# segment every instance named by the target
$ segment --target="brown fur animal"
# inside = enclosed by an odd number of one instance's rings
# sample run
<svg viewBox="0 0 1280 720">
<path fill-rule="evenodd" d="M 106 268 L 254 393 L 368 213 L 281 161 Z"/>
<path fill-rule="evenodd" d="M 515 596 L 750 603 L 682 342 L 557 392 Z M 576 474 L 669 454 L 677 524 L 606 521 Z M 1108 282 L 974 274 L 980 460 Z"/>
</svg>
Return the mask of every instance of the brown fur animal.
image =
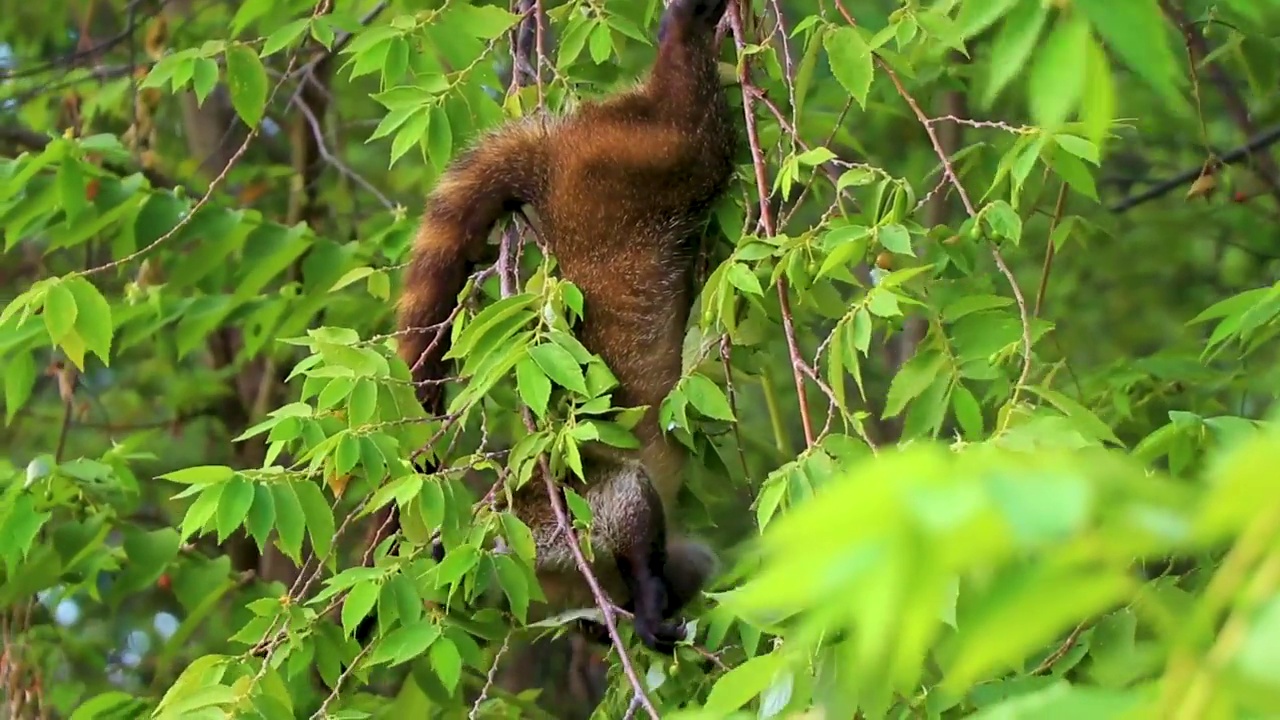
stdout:
<svg viewBox="0 0 1280 720">
<path fill-rule="evenodd" d="M 420 400 L 431 414 L 442 411 L 440 383 L 422 383 L 447 376 L 443 359 L 447 334 L 437 342 L 434 326 L 447 319 L 496 222 L 526 204 L 536 210 L 542 233 L 565 278 L 581 289 L 585 302 L 580 341 L 604 359 L 620 382 L 613 401 L 620 406 L 649 406 L 635 430 L 642 447 L 636 454 L 601 447 L 584 453 L 584 471 L 590 482 L 575 487 L 591 505 L 597 576 L 611 596 L 634 612 L 636 633 L 647 646 L 668 653 L 683 635 L 673 616 L 698 592 L 714 569 L 715 555 L 699 542 L 668 538 L 666 516 L 681 486 L 685 452 L 661 432 L 657 421 L 659 404 L 681 376 L 681 346 L 695 290 L 692 276 L 697 242 L 713 205 L 727 189 L 733 173 L 737 135 L 719 72 L 715 31 L 729 0 L 673 0 L 662 16 L 657 59 L 647 79 L 635 89 L 583 106 L 566 117 L 532 119 L 508 125 L 489 135 L 449 166 L 430 196 L 412 251 L 399 306 L 400 354 L 411 367 Z M 593 606 L 589 589 L 577 569 L 542 483 L 532 482 L 516 493 L 513 510 L 532 530 L 537 550 L 536 569 L 550 606 Z"/>
</svg>

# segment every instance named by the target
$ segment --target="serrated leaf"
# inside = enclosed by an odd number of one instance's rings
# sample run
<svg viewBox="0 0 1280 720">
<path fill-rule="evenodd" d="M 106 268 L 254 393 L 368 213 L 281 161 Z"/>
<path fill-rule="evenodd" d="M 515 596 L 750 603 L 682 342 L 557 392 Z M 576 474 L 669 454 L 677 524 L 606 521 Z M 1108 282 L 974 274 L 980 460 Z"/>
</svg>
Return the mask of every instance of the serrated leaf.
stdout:
<svg viewBox="0 0 1280 720">
<path fill-rule="evenodd" d="M 223 483 L 232 479 L 236 473 L 231 467 L 210 465 L 208 466 L 196 466 L 163 474 L 157 477 L 181 484 L 212 484 Z"/>
<path fill-rule="evenodd" d="M 546 342 L 528 349 L 528 355 L 549 378 L 559 385 L 584 395 L 588 394 L 584 375 L 581 367 L 568 351 L 553 342 Z"/>
<path fill-rule="evenodd" d="M 991 45 L 991 56 L 988 62 L 989 70 L 985 89 L 982 96 L 982 106 L 989 108 L 1001 91 L 1026 64 L 1036 45 L 1048 15 L 1048 7 L 1040 0 L 1016 0 L 1017 4 L 1006 16 Z"/>
<path fill-rule="evenodd" d="M 1083 55 L 1089 38 L 1089 27 L 1079 13 L 1061 14 L 1035 55 L 1029 78 L 1032 116 L 1041 127 L 1050 130 L 1058 128 L 1076 108 L 1084 89 L 1084 74 L 1080 72 L 1076 64 Z"/>
<path fill-rule="evenodd" d="M 181 535 L 184 540 L 192 536 L 196 531 L 201 530 L 217 510 L 220 498 L 226 483 L 220 483 L 204 489 L 191 504 L 184 516 L 181 528 Z"/>
<path fill-rule="evenodd" d="M 90 282 L 82 277 L 77 277 L 63 283 L 73 295 L 77 312 L 74 323 L 76 332 L 83 341 L 87 350 L 98 356 L 105 366 L 109 366 L 110 351 L 114 326 L 110 306 L 99 290 Z"/>
<path fill-rule="evenodd" d="M 61 344 L 66 337 L 73 329 L 77 314 L 77 307 L 75 298 L 65 282 L 58 282 L 49 286 L 45 293 L 43 311 L 44 322 L 51 338 L 55 344 Z"/>
<path fill-rule="evenodd" d="M 455 583 L 475 566 L 479 558 L 479 551 L 472 545 L 461 545 L 448 552 L 436 569 L 436 583 L 438 588 Z"/>
<path fill-rule="evenodd" d="M 240 477 L 235 477 L 226 483 L 217 510 L 216 528 L 220 542 L 243 523 L 253 503 L 255 493 L 252 484 Z"/>
<path fill-rule="evenodd" d="M 278 52 L 301 37 L 307 30 L 310 23 L 310 17 L 305 17 L 290 22 L 277 30 L 267 37 L 260 56 L 267 56 Z"/>
<path fill-rule="evenodd" d="M 490 5 L 455 4 L 450 6 L 451 10 L 449 18 L 473 37 L 487 41 L 496 39 L 512 28 L 520 17 L 499 6 Z"/>
<path fill-rule="evenodd" d="M 841 26 L 825 34 L 823 40 L 827 52 L 830 69 L 843 88 L 865 109 L 867 98 L 874 74 L 873 59 L 870 48 L 857 30 L 848 26 Z"/>
<path fill-rule="evenodd" d="M 461 678 L 462 664 L 462 657 L 453 641 L 446 637 L 442 637 L 429 647 L 428 655 L 432 668 L 440 680 L 446 687 L 450 693 L 455 691 Z"/>
<path fill-rule="evenodd" d="M 758 279 L 752 271 L 744 264 L 735 262 L 729 266 L 726 276 L 732 285 L 742 291 L 757 295 L 758 296 L 763 296 L 763 290 Z"/>
<path fill-rule="evenodd" d="M 763 692 L 771 685 L 777 673 L 785 667 L 784 658 L 780 653 L 771 653 L 753 657 L 731 669 L 717 680 L 707 698 L 705 709 L 716 716 L 724 717 L 741 708 Z"/>
<path fill-rule="evenodd" d="M 244 526 L 247 531 L 256 541 L 260 551 L 264 548 L 269 537 L 275 520 L 275 509 L 274 498 L 268 485 L 256 483 L 253 485 L 254 493 L 253 502 L 245 519 Z"/>
<path fill-rule="evenodd" d="M 894 253 L 912 256 L 914 255 L 908 230 L 900 224 L 888 224 L 878 228 L 877 233 L 877 240 L 887 250 Z"/>
<path fill-rule="evenodd" d="M 446 108 L 443 104 L 436 104 L 431 107 L 429 124 L 427 133 L 425 137 L 427 157 L 438 170 L 444 170 L 452 154 L 453 134 Z"/>
<path fill-rule="evenodd" d="M 389 166 L 392 167 L 404 154 L 424 137 L 428 131 L 431 118 L 430 107 L 423 107 L 405 121 L 402 127 L 397 131 L 392 143 Z"/>
<path fill-rule="evenodd" d="M 268 97 L 268 80 L 265 68 L 256 52 L 246 46 L 237 43 L 230 45 L 226 51 L 226 68 L 228 92 L 234 109 L 244 123 L 251 128 L 256 128 L 263 118 Z"/>
<path fill-rule="evenodd" d="M 83 171 L 78 158 L 68 156 L 59 167 L 56 176 L 59 195 L 68 225 L 75 225 L 88 205 L 85 195 L 86 191 L 86 185 Z"/>
<path fill-rule="evenodd" d="M 993 232 L 999 237 L 1017 244 L 1021 240 L 1022 224 L 1020 216 L 1008 203 L 1002 200 L 994 201 L 988 208 L 983 215 Z"/>
<path fill-rule="evenodd" d="M 723 390 L 707 377 L 699 374 L 695 374 L 688 377 L 684 384 L 683 390 L 690 403 L 701 413 L 709 418 L 731 421 L 735 420 L 730 404 Z"/>
<path fill-rule="evenodd" d="M 1127 0 L 1121 3 L 1114 3 L 1107 0 L 1075 0 L 1072 6 L 1083 12 L 1095 30 L 1120 59 L 1162 95 L 1167 103 L 1182 103 L 1180 91 L 1182 74 L 1181 63 L 1169 44 L 1165 19 L 1156 0 Z"/>
<path fill-rule="evenodd" d="M 37 374 L 36 364 L 32 352 L 20 352 L 15 355 L 10 356 L 6 362 L 4 373 L 6 423 L 10 424 L 18 411 L 29 399 L 34 387 Z"/>
<path fill-rule="evenodd" d="M 977 441 L 982 437 L 983 429 L 983 419 L 980 405 L 971 391 L 962 383 L 957 382 L 953 388 L 951 396 L 951 403 L 958 423 L 969 441 Z"/>
<path fill-rule="evenodd" d="M 341 619 L 344 633 L 350 637 L 355 628 L 369 613 L 376 602 L 381 586 L 374 580 L 364 580 L 353 585 L 344 600 L 341 612 Z"/>
<path fill-rule="evenodd" d="M 602 64 L 608 60 L 613 53 L 613 42 L 609 26 L 604 21 L 598 21 L 590 34 L 588 48 L 593 61 L 597 64 Z"/>
<path fill-rule="evenodd" d="M 968 39 L 980 33 L 989 27 L 1002 17 L 1014 6 L 1016 0 L 967 0 L 961 4 L 956 20 L 956 29 L 961 39 Z"/>
<path fill-rule="evenodd" d="M 926 356 L 918 354 L 902 366 L 891 381 L 882 417 L 887 418 L 894 417 L 902 412 L 908 402 L 922 394 L 934 381 L 938 374 L 943 368 L 945 358 L 939 355 Z"/>
<path fill-rule="evenodd" d="M 217 85 L 219 77 L 219 69 L 217 63 L 211 58 L 202 57 L 194 60 L 191 66 L 192 74 L 192 88 L 197 100 L 201 106 Z"/>
<path fill-rule="evenodd" d="M 1083 60 L 1083 69 L 1085 89 L 1081 103 L 1080 118 L 1085 130 L 1085 137 L 1096 145 L 1101 145 L 1108 133 L 1115 114 L 1115 90 L 1109 62 L 1106 52 L 1097 41 L 1090 37 Z"/>
<path fill-rule="evenodd" d="M 334 516 L 329 504 L 319 486 L 312 482 L 300 481 L 293 484 L 297 497 L 302 509 L 313 547 L 318 556 L 323 557 L 327 556 L 332 544 L 335 531 Z"/>
<path fill-rule="evenodd" d="M 305 515 L 292 483 L 273 483 L 269 485 L 274 499 L 275 521 L 277 532 L 277 545 L 285 555 L 296 562 L 300 562 L 301 552 L 305 530 Z"/>
<path fill-rule="evenodd" d="M 412 660 L 422 655 L 441 635 L 440 626 L 427 622 L 414 622 L 398 628 L 378 642 L 377 648 L 372 652 L 370 660 L 373 663 L 389 662 L 393 666 Z"/>
<path fill-rule="evenodd" d="M 522 400 L 540 417 L 545 417 L 551 392 L 551 382 L 540 368 L 529 356 L 521 359 L 516 365 L 517 389 Z"/>
</svg>

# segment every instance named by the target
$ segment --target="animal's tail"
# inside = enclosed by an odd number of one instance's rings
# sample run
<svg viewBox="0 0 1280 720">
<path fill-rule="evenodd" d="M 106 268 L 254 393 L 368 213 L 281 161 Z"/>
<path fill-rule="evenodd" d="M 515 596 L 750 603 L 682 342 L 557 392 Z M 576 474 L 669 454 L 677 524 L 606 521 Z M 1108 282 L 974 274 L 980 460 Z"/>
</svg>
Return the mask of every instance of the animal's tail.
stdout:
<svg viewBox="0 0 1280 720">
<path fill-rule="evenodd" d="M 479 145 L 456 158 L 439 180 L 426 205 L 426 210 L 413 245 L 398 307 L 399 353 L 410 368 L 419 401 L 430 415 L 442 412 L 443 389 L 438 381 L 446 376 L 443 360 L 451 333 L 443 325 L 449 318 L 475 262 L 481 256 L 489 234 L 501 217 L 527 203 L 537 206 L 547 193 L 549 171 L 547 135 L 541 124 L 533 121 L 509 125 L 484 139 Z"/>
<path fill-rule="evenodd" d="M 537 207 L 546 196 L 550 168 L 546 132 L 538 122 L 512 123 L 485 138 L 472 149 L 457 157 L 442 175 L 427 200 L 425 212 L 412 247 L 398 306 L 399 353 L 410 367 L 418 399 L 428 414 L 437 415 L 443 412 L 443 387 L 439 381 L 447 376 L 444 360 L 451 334 L 445 325 L 457 304 L 457 297 L 484 249 L 490 231 L 501 217 L 527 203 Z M 393 503 L 375 514 L 369 547 L 375 547 L 400 529 L 398 509 Z M 354 634 L 362 645 L 368 642 L 376 625 L 376 612 L 362 619 Z M 432 551 L 438 561 L 443 549 L 437 542 Z"/>
</svg>

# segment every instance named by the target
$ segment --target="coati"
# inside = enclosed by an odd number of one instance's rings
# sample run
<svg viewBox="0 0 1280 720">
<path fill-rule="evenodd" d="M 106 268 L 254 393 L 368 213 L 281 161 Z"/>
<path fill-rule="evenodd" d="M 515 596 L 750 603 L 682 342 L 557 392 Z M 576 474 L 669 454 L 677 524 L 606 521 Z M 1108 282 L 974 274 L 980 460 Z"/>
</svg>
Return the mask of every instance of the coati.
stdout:
<svg viewBox="0 0 1280 720">
<path fill-rule="evenodd" d="M 542 235 L 565 277 L 582 291 L 585 303 L 580 342 L 603 358 L 619 381 L 613 404 L 626 407 L 648 406 L 635 431 L 642 449 L 629 455 L 612 448 L 582 453 L 587 483 L 575 487 L 591 505 L 597 578 L 612 598 L 633 612 L 636 634 L 647 647 L 670 654 L 683 634 L 674 616 L 701 588 L 714 568 L 715 556 L 702 543 L 668 537 L 666 515 L 681 485 L 685 453 L 658 428 L 658 406 L 681 376 L 681 346 L 694 295 L 693 270 L 697 243 L 714 203 L 725 193 L 732 178 L 737 137 L 719 71 L 716 29 L 730 0 L 672 0 L 660 20 L 657 58 L 646 80 L 634 89 L 581 107 L 565 117 L 528 119 L 499 128 L 450 164 L 430 196 L 412 249 L 398 308 L 399 354 L 411 366 L 419 400 L 431 415 L 442 413 L 442 389 L 438 380 L 446 376 L 443 357 L 448 336 L 432 327 L 446 321 L 496 222 L 527 204 L 537 212 Z M 536 544 L 536 569 L 550 606 L 590 607 L 594 601 L 557 523 L 543 483 L 530 482 L 515 494 L 513 512 L 531 528 Z"/>
</svg>

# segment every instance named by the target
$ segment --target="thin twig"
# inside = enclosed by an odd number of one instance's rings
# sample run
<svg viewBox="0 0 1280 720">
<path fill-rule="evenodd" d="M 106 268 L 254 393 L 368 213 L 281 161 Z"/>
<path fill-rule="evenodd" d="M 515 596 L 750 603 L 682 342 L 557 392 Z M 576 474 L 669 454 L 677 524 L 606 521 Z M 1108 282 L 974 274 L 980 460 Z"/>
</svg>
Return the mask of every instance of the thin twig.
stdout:
<svg viewBox="0 0 1280 720">
<path fill-rule="evenodd" d="M 1064 182 L 1060 188 L 1046 238 L 1046 253 L 1034 305 L 1033 316 L 1039 318 L 1055 253 L 1055 247 L 1053 241 L 1053 235 L 1063 216 L 1069 185 Z"/>
<path fill-rule="evenodd" d="M 751 83 L 749 64 L 745 59 L 745 41 L 739 4 L 735 2 L 728 12 L 736 48 L 742 61 L 738 63 L 739 81 L 743 88 L 744 114 L 751 151 L 760 206 L 760 221 L 766 234 L 771 237 L 775 235 L 776 231 L 768 201 L 769 196 L 764 157 L 761 147 L 754 109 L 754 95 L 745 90 Z M 777 279 L 776 287 L 782 318 L 784 333 L 792 366 L 792 376 L 796 388 L 802 426 L 807 447 L 812 446 L 815 440 L 802 371 L 798 368 L 802 363 L 789 301 L 789 283 L 783 274 Z"/>
</svg>

